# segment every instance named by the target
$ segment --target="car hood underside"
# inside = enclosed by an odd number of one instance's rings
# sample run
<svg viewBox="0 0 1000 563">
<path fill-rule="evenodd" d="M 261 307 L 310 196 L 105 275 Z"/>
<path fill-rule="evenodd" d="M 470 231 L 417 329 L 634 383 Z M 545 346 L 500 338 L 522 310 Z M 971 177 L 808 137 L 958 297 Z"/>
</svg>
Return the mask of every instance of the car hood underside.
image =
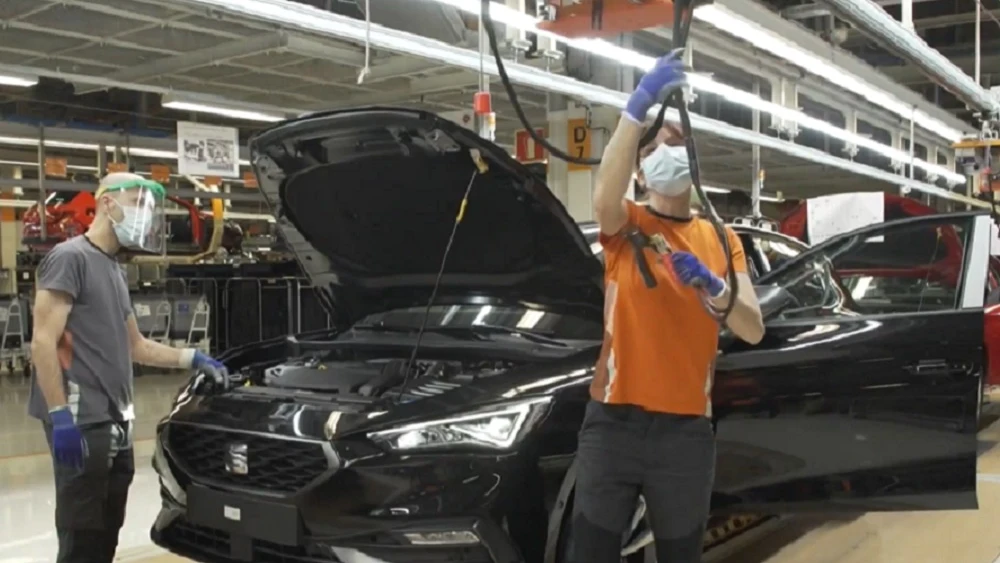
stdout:
<svg viewBox="0 0 1000 563">
<path fill-rule="evenodd" d="M 250 140 L 251 158 L 263 192 L 276 215 L 279 228 L 314 284 L 322 291 L 328 306 L 339 321 L 352 321 L 379 310 L 426 303 L 440 274 L 439 302 L 493 298 L 545 305 L 581 306 L 601 310 L 601 268 L 570 216 L 544 183 L 499 147 L 450 121 L 425 112 L 386 108 L 366 108 L 313 115 L 279 125 Z M 442 271 L 442 260 L 454 230 L 454 238 Z"/>
</svg>

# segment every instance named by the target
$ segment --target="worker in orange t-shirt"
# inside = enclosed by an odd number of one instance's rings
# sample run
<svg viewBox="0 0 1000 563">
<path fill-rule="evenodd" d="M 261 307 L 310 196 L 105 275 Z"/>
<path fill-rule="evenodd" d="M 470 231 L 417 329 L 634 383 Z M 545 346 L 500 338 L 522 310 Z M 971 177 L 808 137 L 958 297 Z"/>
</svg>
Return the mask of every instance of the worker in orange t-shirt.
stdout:
<svg viewBox="0 0 1000 563">
<path fill-rule="evenodd" d="M 712 223 L 691 213 L 691 173 L 681 133 L 672 125 L 661 129 L 653 143 L 639 149 L 644 123 L 658 93 L 684 81 L 684 70 L 675 53 L 664 58 L 641 80 L 605 150 L 594 193 L 594 213 L 599 224 L 606 265 L 605 338 L 578 442 L 576 487 L 569 559 L 573 563 L 618 563 L 623 540 L 641 494 L 645 499 L 659 563 L 700 562 L 705 524 L 709 515 L 715 463 L 715 446 L 711 415 L 711 394 L 720 325 L 704 308 L 702 298 L 721 310 L 730 300 L 730 289 L 726 283 L 727 258 Z M 725 324 L 735 335 L 750 343 L 759 343 L 764 331 L 760 311 L 739 238 L 726 228 L 739 293 Z M 663 255 L 647 247 L 643 251 L 657 284 L 648 287 L 626 234 L 637 229 L 647 236 L 661 235 L 673 252 Z M 626 199 L 638 153 L 640 165 L 634 176 L 648 194 L 648 205 L 640 205 Z"/>
</svg>

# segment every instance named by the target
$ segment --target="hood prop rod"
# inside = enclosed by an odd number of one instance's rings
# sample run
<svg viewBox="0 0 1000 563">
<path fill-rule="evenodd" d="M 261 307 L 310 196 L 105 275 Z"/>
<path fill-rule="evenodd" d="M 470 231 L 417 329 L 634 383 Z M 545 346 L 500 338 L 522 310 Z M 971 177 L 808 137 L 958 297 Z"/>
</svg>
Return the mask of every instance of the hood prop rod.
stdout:
<svg viewBox="0 0 1000 563">
<path fill-rule="evenodd" d="M 426 330 L 430 314 L 437 296 L 442 280 L 448 259 L 456 237 L 459 226 L 464 218 L 471 190 L 477 177 L 488 172 L 489 168 L 478 149 L 470 149 L 469 153 L 474 165 L 474 169 L 464 193 L 450 234 L 443 253 L 441 263 L 418 330 L 415 343 L 411 351 L 409 358 L 404 367 L 404 374 L 397 401 L 401 402 L 410 381 L 414 366 L 423 337 Z"/>
</svg>

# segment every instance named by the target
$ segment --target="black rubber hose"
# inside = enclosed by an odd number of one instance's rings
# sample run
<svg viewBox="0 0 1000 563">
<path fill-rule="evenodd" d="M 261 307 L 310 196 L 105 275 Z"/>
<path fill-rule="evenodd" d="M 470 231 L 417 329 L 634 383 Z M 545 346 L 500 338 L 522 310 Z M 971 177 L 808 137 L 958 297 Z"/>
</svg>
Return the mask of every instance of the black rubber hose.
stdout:
<svg viewBox="0 0 1000 563">
<path fill-rule="evenodd" d="M 665 120 L 665 114 L 671 99 L 678 110 L 691 170 L 692 186 L 704 206 L 708 220 L 712 224 L 727 259 L 727 283 L 730 293 L 726 306 L 719 310 L 706 301 L 706 309 L 722 324 L 735 306 L 739 285 L 733 263 L 729 241 L 724 224 L 701 185 L 699 164 L 696 145 L 693 137 L 690 117 L 681 88 L 675 87 L 668 92 L 652 125 L 643 135 L 638 145 L 639 149 L 653 141 Z M 577 164 L 595 166 L 601 163 L 601 158 L 582 158 L 571 155 L 553 145 L 543 136 L 538 134 L 526 116 L 503 62 L 490 9 L 491 0 L 482 0 L 481 7 L 482 21 L 502 85 L 519 120 L 530 137 L 555 157 L 564 161 Z M 673 45 L 675 50 L 683 49 L 687 41 L 693 16 L 694 0 L 674 0 Z"/>
</svg>

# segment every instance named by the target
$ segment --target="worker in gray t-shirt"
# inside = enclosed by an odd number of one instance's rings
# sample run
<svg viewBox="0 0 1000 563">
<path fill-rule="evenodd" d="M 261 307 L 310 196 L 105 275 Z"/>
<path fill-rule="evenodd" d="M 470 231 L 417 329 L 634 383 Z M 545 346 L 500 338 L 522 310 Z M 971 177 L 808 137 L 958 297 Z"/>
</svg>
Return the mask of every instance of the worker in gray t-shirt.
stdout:
<svg viewBox="0 0 1000 563">
<path fill-rule="evenodd" d="M 113 172 L 103 179 L 96 193 L 96 215 L 87 233 L 57 244 L 44 258 L 37 271 L 31 349 L 35 369 L 28 414 L 42 421 L 55 463 L 56 521 L 59 543 L 58 563 L 112 563 L 117 547 L 119 530 L 123 524 L 128 490 L 133 477 L 132 422 L 135 416 L 132 363 L 166 368 L 197 369 L 225 379 L 224 365 L 195 349 L 176 349 L 145 338 L 139 331 L 130 301 L 125 274 L 115 255 L 121 250 L 156 252 L 162 251 L 164 187 L 134 174 Z"/>
</svg>

